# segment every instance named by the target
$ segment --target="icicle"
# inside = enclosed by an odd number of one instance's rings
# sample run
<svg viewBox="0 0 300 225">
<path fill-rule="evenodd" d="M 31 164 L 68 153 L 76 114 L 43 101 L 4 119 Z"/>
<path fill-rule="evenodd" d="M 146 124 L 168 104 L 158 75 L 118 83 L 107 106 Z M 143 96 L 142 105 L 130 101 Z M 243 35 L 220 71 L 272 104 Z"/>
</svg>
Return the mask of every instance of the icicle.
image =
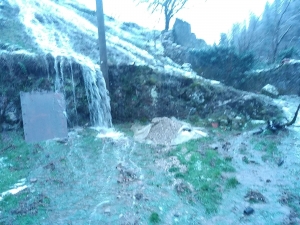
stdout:
<svg viewBox="0 0 300 225">
<path fill-rule="evenodd" d="M 55 92 L 59 92 L 61 89 L 61 85 L 58 66 L 58 61 L 57 57 L 54 57 L 55 61 L 54 62 L 55 78 Z"/>
<path fill-rule="evenodd" d="M 49 65 L 47 58 L 47 55 L 44 55 L 43 59 L 45 60 L 46 69 L 47 73 L 47 79 L 50 80 L 50 76 Z"/>
<path fill-rule="evenodd" d="M 63 71 L 64 67 L 64 61 L 65 63 L 64 57 L 61 57 L 60 64 L 60 76 L 61 90 L 66 98 L 65 86 L 64 83 L 65 85 L 64 74 L 64 69 Z"/>
<path fill-rule="evenodd" d="M 78 116 L 77 107 L 76 94 L 75 89 L 74 76 L 72 64 L 72 62 L 73 61 L 69 60 L 70 68 L 71 75 L 72 85 L 73 100 L 74 102 L 74 109 L 76 120 L 76 124 L 78 124 Z"/>
</svg>

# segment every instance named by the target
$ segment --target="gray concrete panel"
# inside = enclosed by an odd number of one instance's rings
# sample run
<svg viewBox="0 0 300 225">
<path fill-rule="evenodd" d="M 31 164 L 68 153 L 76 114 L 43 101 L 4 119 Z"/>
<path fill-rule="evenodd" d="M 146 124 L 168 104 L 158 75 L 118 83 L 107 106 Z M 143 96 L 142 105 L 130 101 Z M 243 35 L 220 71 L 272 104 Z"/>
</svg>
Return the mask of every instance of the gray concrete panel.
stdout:
<svg viewBox="0 0 300 225">
<path fill-rule="evenodd" d="M 67 129 L 67 120 L 65 107 L 65 102 L 63 94 L 59 93 L 47 92 L 39 92 L 29 93 L 21 92 L 20 94 L 21 102 L 23 123 L 25 138 L 25 142 L 32 143 L 42 141 L 55 138 L 66 138 L 68 134 Z"/>
</svg>

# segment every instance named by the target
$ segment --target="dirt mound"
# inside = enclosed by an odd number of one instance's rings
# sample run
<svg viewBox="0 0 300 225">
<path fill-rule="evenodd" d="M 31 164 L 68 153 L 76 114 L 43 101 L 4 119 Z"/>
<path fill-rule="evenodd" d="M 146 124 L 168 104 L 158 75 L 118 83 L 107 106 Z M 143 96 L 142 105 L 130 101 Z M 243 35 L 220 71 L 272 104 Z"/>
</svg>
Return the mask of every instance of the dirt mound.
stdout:
<svg viewBox="0 0 300 225">
<path fill-rule="evenodd" d="M 201 131 L 199 127 L 193 127 L 189 124 L 175 119 L 175 118 L 160 117 L 152 119 L 151 123 L 145 126 L 138 125 L 136 124 L 131 127 L 134 132 L 134 138 L 136 141 L 149 143 L 159 145 L 176 145 L 187 141 L 192 139 L 196 139 L 207 136 L 206 132 Z"/>
</svg>

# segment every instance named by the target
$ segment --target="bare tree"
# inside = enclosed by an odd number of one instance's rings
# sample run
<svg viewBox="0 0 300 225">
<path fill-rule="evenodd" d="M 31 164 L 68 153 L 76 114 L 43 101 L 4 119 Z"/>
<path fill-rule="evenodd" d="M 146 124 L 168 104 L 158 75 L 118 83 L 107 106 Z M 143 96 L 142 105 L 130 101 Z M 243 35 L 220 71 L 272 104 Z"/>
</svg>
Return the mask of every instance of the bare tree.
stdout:
<svg viewBox="0 0 300 225">
<path fill-rule="evenodd" d="M 240 23 L 232 25 L 231 36 L 231 46 L 235 47 L 238 52 L 243 52 L 250 51 L 255 54 L 257 59 L 264 63 L 275 63 L 279 56 L 283 55 L 293 54 L 292 51 L 294 52 L 299 51 L 300 29 L 298 25 L 300 21 L 300 5 L 299 1 L 289 0 L 273 0 L 275 1 L 271 4 L 267 2 L 263 13 L 261 17 L 257 17 L 251 14 L 248 23 Z"/>
<path fill-rule="evenodd" d="M 169 30 L 170 21 L 173 17 L 176 14 L 184 7 L 188 0 L 135 0 L 139 2 L 139 3 L 143 3 L 148 4 L 148 10 L 152 11 L 150 12 L 152 13 L 156 11 L 159 11 L 164 14 L 165 24 L 164 30 L 167 31 Z"/>
<path fill-rule="evenodd" d="M 259 23 L 259 18 L 252 13 L 251 14 L 250 12 L 248 24 L 245 20 L 243 23 L 237 23 L 233 24 L 230 34 L 231 44 L 231 46 L 235 47 L 238 53 L 240 54 L 251 51 L 253 50 L 253 46 L 256 40 L 258 23 Z"/>
<path fill-rule="evenodd" d="M 284 6 L 280 0 L 274 2 L 275 6 L 275 14 L 277 18 L 276 25 L 275 23 L 275 28 L 273 31 L 272 51 L 272 63 L 274 63 L 276 59 L 279 46 L 284 38 L 292 27 L 292 25 L 285 26 L 285 21 L 287 21 L 283 19 L 290 5 L 291 1 L 292 0 L 287 1 L 285 5 Z"/>
</svg>

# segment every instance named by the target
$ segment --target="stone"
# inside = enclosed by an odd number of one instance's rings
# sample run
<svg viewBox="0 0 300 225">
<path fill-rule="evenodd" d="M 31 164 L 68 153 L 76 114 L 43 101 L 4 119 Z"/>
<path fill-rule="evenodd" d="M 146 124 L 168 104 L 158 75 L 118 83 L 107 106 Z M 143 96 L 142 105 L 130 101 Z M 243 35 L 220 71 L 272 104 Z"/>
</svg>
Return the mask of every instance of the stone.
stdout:
<svg viewBox="0 0 300 225">
<path fill-rule="evenodd" d="M 30 183 L 36 183 L 37 181 L 37 179 L 35 178 L 31 178 L 30 181 Z"/>
<path fill-rule="evenodd" d="M 210 144 L 209 147 L 214 150 L 217 150 L 219 147 L 219 145 L 215 143 L 214 144 Z"/>
<path fill-rule="evenodd" d="M 106 207 L 104 210 L 104 213 L 109 214 L 111 213 L 111 211 L 110 207 Z"/>
<path fill-rule="evenodd" d="M 251 207 L 246 207 L 244 211 L 245 216 L 246 215 L 250 215 L 254 213 L 254 209 Z"/>
<path fill-rule="evenodd" d="M 261 93 L 274 98 L 278 96 L 279 94 L 279 93 L 276 87 L 272 85 L 268 84 L 266 85 L 261 89 Z"/>
<path fill-rule="evenodd" d="M 141 193 L 136 193 L 135 195 L 135 199 L 140 200 L 143 198 L 143 194 Z"/>
<path fill-rule="evenodd" d="M 182 64 L 181 68 L 186 71 L 191 71 L 192 69 L 192 67 L 190 63 L 186 63 Z"/>
</svg>

